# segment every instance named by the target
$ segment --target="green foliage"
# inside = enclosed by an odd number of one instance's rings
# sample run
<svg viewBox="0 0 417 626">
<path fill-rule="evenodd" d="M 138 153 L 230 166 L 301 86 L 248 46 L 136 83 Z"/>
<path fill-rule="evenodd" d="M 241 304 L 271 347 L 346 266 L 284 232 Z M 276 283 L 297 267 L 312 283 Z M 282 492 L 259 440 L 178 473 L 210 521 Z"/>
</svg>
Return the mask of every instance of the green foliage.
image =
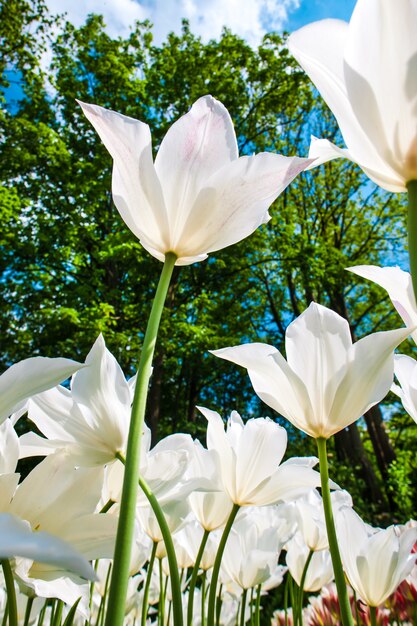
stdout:
<svg viewBox="0 0 417 626">
<path fill-rule="evenodd" d="M 90 16 L 81 28 L 65 22 L 59 35 L 52 35 L 53 19 L 48 15 L 43 0 L 1 3 L 0 40 L 3 44 L 2 72 L 11 66 L 20 72 L 24 97 L 17 108 L 4 107 L 0 113 L 1 161 L 0 209 L 2 224 L 0 237 L 1 367 L 33 354 L 84 358 L 100 331 L 129 376 L 134 372 L 161 264 L 146 253 L 122 221 L 111 200 L 111 159 L 77 104 L 75 98 L 111 108 L 150 123 L 155 151 L 170 124 L 188 109 L 199 96 L 210 93 L 224 102 L 234 120 L 241 154 L 270 150 L 289 155 L 306 155 L 311 134 L 341 141 L 335 121 L 285 48 L 285 38 L 277 34 L 267 35 L 256 50 L 226 29 L 219 40 L 204 43 L 191 32 L 186 22 L 180 35 L 170 34 L 161 46 L 153 46 L 149 23 L 137 23 L 127 39 L 109 37 L 100 16 Z M 313 299 L 331 307 L 350 321 L 354 336 L 399 325 L 398 318 L 383 293 L 343 269 L 353 264 L 391 262 L 404 257 L 405 214 L 402 199 L 380 191 L 353 165 L 341 160 L 299 176 L 271 208 L 271 221 L 248 239 L 230 249 L 211 255 L 208 261 L 176 270 L 168 299 L 155 363 L 148 418 L 157 437 L 181 429 L 204 438 L 205 423 L 195 410 L 196 403 L 227 413 L 236 407 L 244 416 L 274 414 L 255 398 L 245 373 L 209 354 L 208 350 L 249 341 L 266 341 L 283 350 L 285 328 Z M 365 478 L 352 485 L 352 466 L 363 463 L 372 446 L 366 446 L 361 459 L 349 459 L 349 450 L 342 441 L 335 448 L 334 477 L 365 503 L 368 489 Z M 399 480 L 411 481 L 412 471 L 405 444 L 390 472 L 389 484 L 397 495 Z M 290 453 L 316 454 L 312 442 L 289 427 Z M 52 61 L 44 74 L 38 61 L 48 36 L 52 41 Z M 395 495 L 395 505 L 401 514 L 410 507 Z M 376 513 L 388 505 L 386 500 L 375 504 Z M 384 481 L 374 466 L 377 482 L 384 490 Z"/>
</svg>

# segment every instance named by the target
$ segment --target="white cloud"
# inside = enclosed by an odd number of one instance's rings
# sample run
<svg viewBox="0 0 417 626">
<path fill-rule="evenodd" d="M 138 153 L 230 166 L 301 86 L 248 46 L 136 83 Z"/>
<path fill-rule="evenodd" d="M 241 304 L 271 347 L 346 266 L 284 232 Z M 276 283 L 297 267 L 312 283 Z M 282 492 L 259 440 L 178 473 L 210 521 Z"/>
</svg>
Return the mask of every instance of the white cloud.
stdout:
<svg viewBox="0 0 417 626">
<path fill-rule="evenodd" d="M 232 31 L 245 39 L 252 45 L 256 45 L 267 30 L 282 30 L 290 13 L 300 5 L 300 0 L 127 0 L 48 0 L 48 4 L 52 12 L 57 13 L 67 12 L 69 20 L 78 26 L 83 22 L 89 13 L 103 13 L 109 34 L 126 36 L 134 21 L 148 19 L 154 24 L 154 38 L 156 43 L 160 43 L 170 31 L 180 32 L 181 27 L 181 18 L 189 19 L 192 32 L 201 36 L 204 41 L 219 37 L 223 26 L 229 27 Z"/>
</svg>

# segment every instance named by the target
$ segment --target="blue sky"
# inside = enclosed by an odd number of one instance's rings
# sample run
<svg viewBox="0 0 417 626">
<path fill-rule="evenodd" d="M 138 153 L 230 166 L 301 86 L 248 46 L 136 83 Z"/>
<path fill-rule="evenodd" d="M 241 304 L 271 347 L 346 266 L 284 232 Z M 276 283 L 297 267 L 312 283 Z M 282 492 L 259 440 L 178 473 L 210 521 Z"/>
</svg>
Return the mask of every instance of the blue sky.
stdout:
<svg viewBox="0 0 417 626">
<path fill-rule="evenodd" d="M 223 26 L 227 26 L 235 33 L 243 37 L 252 45 L 256 45 L 267 31 L 274 30 L 280 31 L 285 30 L 292 31 L 312 21 L 329 17 L 334 17 L 349 20 L 356 0 L 46 0 L 52 12 L 57 13 L 67 12 L 69 20 L 78 26 L 84 21 L 87 14 L 94 12 L 103 14 L 110 34 L 126 36 L 134 20 L 149 19 L 154 25 L 154 39 L 157 44 L 165 39 L 167 33 L 173 30 L 178 32 L 181 27 L 181 19 L 186 18 L 190 21 L 191 29 L 205 40 L 218 37 Z"/>
<path fill-rule="evenodd" d="M 355 0 L 303 0 L 299 8 L 289 13 L 286 28 L 290 32 L 313 21 L 328 18 L 337 18 L 349 21 L 355 5 Z"/>
</svg>

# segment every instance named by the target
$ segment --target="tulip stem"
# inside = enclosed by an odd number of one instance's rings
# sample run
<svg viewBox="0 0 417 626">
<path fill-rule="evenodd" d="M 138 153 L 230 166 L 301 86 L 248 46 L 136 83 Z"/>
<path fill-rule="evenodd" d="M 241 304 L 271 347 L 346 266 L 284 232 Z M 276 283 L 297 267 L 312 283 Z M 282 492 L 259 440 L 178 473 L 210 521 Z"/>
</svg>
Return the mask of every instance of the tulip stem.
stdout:
<svg viewBox="0 0 417 626">
<path fill-rule="evenodd" d="M 207 626 L 214 626 L 215 620 L 215 613 L 216 597 L 217 585 L 221 562 L 228 537 L 237 514 L 241 506 L 234 504 L 222 534 L 216 556 L 213 568 L 210 586 L 208 606 Z"/>
<path fill-rule="evenodd" d="M 175 263 L 177 256 L 173 253 L 167 253 L 153 303 L 144 338 L 138 369 L 128 438 L 125 469 L 114 555 L 113 568 L 110 586 L 105 626 L 123 626 L 125 614 L 125 604 L 128 584 L 131 553 L 135 523 L 137 492 L 137 485 L 139 476 L 141 444 L 147 396 L 153 356 L 161 317 Z M 182 626 L 182 606 L 178 612 L 174 613 L 174 626 Z"/>
<path fill-rule="evenodd" d="M 409 262 L 414 294 L 417 294 L 417 180 L 412 180 L 407 183 L 408 199 L 408 238 Z"/>
<path fill-rule="evenodd" d="M 354 626 L 353 618 L 340 554 L 336 533 L 331 503 L 327 455 L 327 442 L 325 438 L 321 437 L 316 439 L 317 443 L 320 469 L 322 497 L 329 545 L 331 555 L 339 601 L 342 621 L 343 626 Z"/>
<path fill-rule="evenodd" d="M 192 626 L 193 618 L 193 611 L 194 595 L 196 583 L 198 576 L 198 572 L 200 564 L 210 532 L 205 529 L 193 569 L 190 581 L 189 588 L 188 598 L 187 617 L 187 626 Z"/>
<path fill-rule="evenodd" d="M 158 542 L 153 542 L 152 550 L 148 565 L 147 575 L 146 578 L 142 603 L 141 626 L 146 626 L 148 608 L 149 598 L 149 593 L 152 575 L 157 548 Z"/>
<path fill-rule="evenodd" d="M 206 597 L 206 571 L 204 571 L 202 576 L 201 587 L 201 626 L 205 626 L 205 617 L 206 601 L 205 603 Z"/>
<path fill-rule="evenodd" d="M 162 561 L 162 557 L 159 561 L 159 583 L 160 589 L 158 611 L 158 624 L 161 626 L 165 626 L 165 600 L 166 596 L 163 570 Z"/>
<path fill-rule="evenodd" d="M 377 626 L 376 607 L 372 606 L 370 606 L 370 620 L 371 626 Z"/>
<path fill-rule="evenodd" d="M 288 596 L 289 586 L 290 574 L 288 571 L 284 589 L 284 626 L 288 626 Z"/>
<path fill-rule="evenodd" d="M 219 591 L 216 602 L 216 626 L 220 626 L 220 621 L 222 604 L 223 600 L 222 599 L 222 592 L 223 586 L 224 585 L 220 584 L 219 589 Z"/>
<path fill-rule="evenodd" d="M 257 587 L 257 592 L 255 610 L 255 626 L 260 626 L 260 610 L 261 594 L 261 590 L 262 586 L 260 583 Z"/>
<path fill-rule="evenodd" d="M 34 596 L 29 596 L 31 597 L 28 597 L 26 606 L 24 619 L 23 626 L 29 626 L 30 620 L 30 615 L 32 607 L 34 600 Z"/>
<path fill-rule="evenodd" d="M 170 573 L 172 601 L 173 605 L 173 618 L 174 626 L 182 626 L 183 622 L 182 607 L 182 598 L 181 585 L 174 545 L 172 539 L 171 533 L 162 509 L 151 489 L 143 478 L 139 476 L 138 484 L 146 497 L 157 519 L 165 545 Z M 125 465 L 126 461 L 121 453 L 116 453 L 116 458 L 120 460 Z"/>
<path fill-rule="evenodd" d="M 298 602 L 299 618 L 298 616 L 300 626 L 302 626 L 302 612 L 304 596 L 304 586 L 307 573 L 310 563 L 314 553 L 314 550 L 310 549 L 309 553 L 306 560 L 303 570 L 300 582 Z"/>
<path fill-rule="evenodd" d="M 241 600 L 241 604 L 240 621 L 240 626 L 245 626 L 245 613 L 246 605 L 247 593 L 247 589 L 243 589 Z"/>
<path fill-rule="evenodd" d="M 1 560 L 7 594 L 8 610 L 9 619 L 8 626 L 18 626 L 18 616 L 17 607 L 16 594 L 12 570 L 8 559 Z"/>
</svg>

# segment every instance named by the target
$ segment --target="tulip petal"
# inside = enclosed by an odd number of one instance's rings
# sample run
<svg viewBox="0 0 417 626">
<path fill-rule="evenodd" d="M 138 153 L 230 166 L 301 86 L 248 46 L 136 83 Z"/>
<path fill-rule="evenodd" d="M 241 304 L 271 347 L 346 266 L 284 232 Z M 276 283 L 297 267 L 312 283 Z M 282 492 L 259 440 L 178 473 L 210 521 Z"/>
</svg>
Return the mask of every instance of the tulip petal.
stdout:
<svg viewBox="0 0 417 626">
<path fill-rule="evenodd" d="M 183 238 L 184 229 L 195 198 L 210 176 L 225 164 L 238 158 L 237 142 L 231 118 L 226 108 L 219 102 L 210 96 L 204 96 L 196 101 L 188 113 L 184 115 L 170 127 L 161 144 L 155 160 L 155 169 L 160 181 L 163 181 L 163 190 L 165 201 L 169 214 L 170 243 L 173 250 L 177 250 L 179 240 Z"/>
<path fill-rule="evenodd" d="M 83 578 L 94 580 L 96 576 L 94 571 L 87 559 L 79 554 L 68 544 L 60 539 L 45 532 L 32 532 L 29 524 L 15 516 L 7 513 L 0 513 L 0 559 L 12 558 L 17 556 L 52 565 L 57 565 L 62 569 L 75 573 Z"/>
<path fill-rule="evenodd" d="M 394 364 L 394 350 L 410 333 L 410 329 L 400 329 L 391 331 L 378 332 L 361 339 L 352 346 L 345 375 L 339 385 L 329 417 L 329 422 L 333 427 L 329 432 L 328 436 L 337 432 L 355 421 L 360 417 L 372 406 L 383 399 L 388 392 L 393 382 Z"/>
<path fill-rule="evenodd" d="M 384 288 L 387 292 L 395 308 L 407 326 L 417 326 L 417 310 L 410 273 L 404 271 L 397 266 L 393 267 L 381 267 L 370 265 L 361 265 L 347 268 L 346 269 L 357 275 L 372 281 Z M 412 335 L 414 340 L 417 341 L 417 331 L 413 331 Z"/>
<path fill-rule="evenodd" d="M 394 372 L 401 386 L 393 385 L 391 389 L 395 393 L 400 397 L 404 408 L 407 412 L 414 420 L 417 424 L 417 362 L 413 359 L 405 355 L 394 355 Z"/>
<path fill-rule="evenodd" d="M 94 510 L 100 497 L 103 480 L 103 468 L 75 468 L 67 454 L 59 453 L 47 457 L 35 467 L 20 485 L 9 508 L 10 512 L 28 521 L 35 527 L 48 530 L 48 532 L 59 535 L 59 529 L 68 521 L 68 509 L 70 509 L 72 518 L 89 513 Z"/>
<path fill-rule="evenodd" d="M 336 118 L 352 159 L 362 167 L 381 176 L 382 180 L 386 179 L 398 187 L 394 190 L 404 190 L 404 183 L 400 176 L 384 161 L 357 119 L 350 102 L 345 82 L 345 76 L 344 53 L 348 38 L 349 24 L 340 20 L 328 19 L 308 25 L 292 34 L 288 41 L 288 48 L 314 83 Z M 384 142 L 384 152 L 389 150 Z"/>
<path fill-rule="evenodd" d="M 161 253 L 167 252 L 169 248 L 168 220 L 161 187 L 152 159 L 150 127 L 142 122 L 96 105 L 79 102 L 84 113 L 99 135 L 114 161 L 112 184 L 113 199 L 121 216 L 131 231 L 148 247 L 157 249 Z"/>
<path fill-rule="evenodd" d="M 345 366 L 346 354 L 352 345 L 348 321 L 328 308 L 313 302 L 307 309 L 287 327 L 285 343 L 288 363 L 292 370 L 305 384 L 318 421 L 326 418 L 330 411 L 339 380 L 340 374 Z"/>
<path fill-rule="evenodd" d="M 417 43 L 415 35 L 417 24 L 417 5 L 409 0 L 398 0 L 394 3 L 377 0 L 361 0 L 357 3 L 350 22 L 345 51 L 345 77 L 348 96 L 356 118 L 379 153 L 400 175 L 404 176 L 404 163 L 413 140 L 417 138 L 416 118 L 415 114 L 417 101 Z"/>
<path fill-rule="evenodd" d="M 268 209 L 272 203 L 297 175 L 307 167 L 311 160 L 294 157 L 287 157 L 267 152 L 248 157 L 242 157 L 226 165 L 207 180 L 195 201 L 181 237 L 181 256 L 186 256 L 196 249 L 212 252 L 233 244 L 248 236 L 269 219 Z"/>
<path fill-rule="evenodd" d="M 303 382 L 293 371 L 277 349 L 267 344 L 253 343 L 211 351 L 214 355 L 247 368 L 255 392 L 266 404 L 285 417 L 299 429 L 308 432 L 307 421 L 313 421 L 314 414 L 306 388 Z"/>
<path fill-rule="evenodd" d="M 62 358 L 32 357 L 19 362 L 8 368 L 0 377 L 0 424 L 14 411 L 18 409 L 19 404 L 28 398 L 47 389 L 56 385 L 66 379 L 80 369 L 84 365 L 71 360 Z"/>
<path fill-rule="evenodd" d="M 253 489 L 257 490 L 258 485 L 262 483 L 265 479 L 270 477 L 272 469 L 280 463 L 287 447 L 287 434 L 285 430 L 270 419 L 249 419 L 241 433 L 236 451 L 236 479 L 238 492 L 247 493 Z"/>
<path fill-rule="evenodd" d="M 312 169 L 331 160 L 338 158 L 345 158 L 355 163 L 361 167 L 367 176 L 374 182 L 388 191 L 397 192 L 405 191 L 404 182 L 394 173 L 388 170 L 378 171 L 368 166 L 362 161 L 358 160 L 347 148 L 340 148 L 328 140 L 312 137 L 308 157 L 315 161 L 306 169 Z"/>
</svg>

